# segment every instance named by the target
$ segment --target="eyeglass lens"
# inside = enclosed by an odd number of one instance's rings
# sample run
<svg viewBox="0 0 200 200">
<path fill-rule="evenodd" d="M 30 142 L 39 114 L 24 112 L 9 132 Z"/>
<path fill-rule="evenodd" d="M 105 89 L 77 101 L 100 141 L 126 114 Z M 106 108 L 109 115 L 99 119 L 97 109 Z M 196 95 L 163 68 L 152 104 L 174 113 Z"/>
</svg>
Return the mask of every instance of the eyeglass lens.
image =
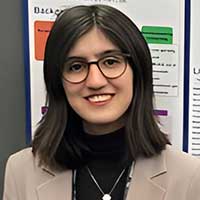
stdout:
<svg viewBox="0 0 200 200">
<path fill-rule="evenodd" d="M 67 60 L 64 64 L 63 73 L 63 78 L 67 81 L 74 83 L 77 83 L 82 81 L 86 79 L 88 75 L 90 66 L 92 64 L 96 64 L 103 75 L 107 78 L 116 78 L 122 75 L 124 72 L 126 68 L 126 55 L 120 54 L 115 54 L 113 55 L 106 56 L 104 57 L 99 59 L 98 61 L 94 62 L 86 62 L 85 60 L 81 59 L 71 59 Z"/>
</svg>

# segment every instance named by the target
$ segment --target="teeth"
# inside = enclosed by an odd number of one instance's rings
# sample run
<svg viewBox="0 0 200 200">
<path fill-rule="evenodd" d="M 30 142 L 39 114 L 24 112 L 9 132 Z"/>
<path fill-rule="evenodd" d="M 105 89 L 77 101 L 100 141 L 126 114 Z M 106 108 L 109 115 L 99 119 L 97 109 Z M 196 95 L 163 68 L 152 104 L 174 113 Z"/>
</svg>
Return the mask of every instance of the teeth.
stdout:
<svg viewBox="0 0 200 200">
<path fill-rule="evenodd" d="M 97 102 L 109 100 L 111 97 L 111 95 L 94 95 L 96 96 L 92 96 L 88 98 L 89 100 L 89 101 L 93 102 Z"/>
</svg>

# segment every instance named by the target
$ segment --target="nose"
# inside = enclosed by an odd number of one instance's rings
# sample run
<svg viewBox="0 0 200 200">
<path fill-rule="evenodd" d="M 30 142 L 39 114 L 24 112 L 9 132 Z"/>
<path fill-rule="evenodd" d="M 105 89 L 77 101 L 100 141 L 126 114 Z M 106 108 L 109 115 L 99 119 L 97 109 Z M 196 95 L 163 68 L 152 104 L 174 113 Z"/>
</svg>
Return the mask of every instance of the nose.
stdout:
<svg viewBox="0 0 200 200">
<path fill-rule="evenodd" d="M 95 89 L 99 89 L 103 87 L 108 83 L 107 79 L 102 73 L 96 64 L 91 64 L 89 68 L 88 76 L 87 77 L 85 81 L 85 83 L 88 88 Z"/>
</svg>

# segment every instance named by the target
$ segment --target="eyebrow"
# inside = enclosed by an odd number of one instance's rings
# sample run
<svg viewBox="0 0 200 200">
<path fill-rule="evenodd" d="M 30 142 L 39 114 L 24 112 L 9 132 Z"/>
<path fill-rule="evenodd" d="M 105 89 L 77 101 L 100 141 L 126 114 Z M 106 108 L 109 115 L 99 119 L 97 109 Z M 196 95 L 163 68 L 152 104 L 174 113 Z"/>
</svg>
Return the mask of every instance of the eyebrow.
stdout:
<svg viewBox="0 0 200 200">
<path fill-rule="evenodd" d="M 116 49 L 112 49 L 108 50 L 101 52 L 95 54 L 95 57 L 99 57 L 98 58 L 108 55 L 115 53 L 122 53 L 120 50 Z M 66 60 L 77 59 L 83 59 L 87 60 L 87 58 L 86 57 L 78 56 L 70 56 L 66 58 Z"/>
</svg>

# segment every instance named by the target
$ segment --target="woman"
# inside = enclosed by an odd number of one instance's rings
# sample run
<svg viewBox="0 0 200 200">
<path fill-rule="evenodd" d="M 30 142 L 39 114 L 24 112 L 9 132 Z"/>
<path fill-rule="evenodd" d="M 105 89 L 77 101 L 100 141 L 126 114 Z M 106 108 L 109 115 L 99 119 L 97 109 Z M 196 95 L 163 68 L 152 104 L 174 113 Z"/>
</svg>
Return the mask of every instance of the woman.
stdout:
<svg viewBox="0 0 200 200">
<path fill-rule="evenodd" d="M 46 46 L 44 64 L 44 77 L 46 86 L 48 111 L 41 121 L 33 139 L 32 146 L 13 155 L 9 158 L 6 169 L 4 193 L 3 200 L 56 200 L 83 200 L 87 199 L 120 200 L 124 199 L 133 200 L 170 200 L 174 199 L 185 200 L 196 200 L 200 198 L 200 161 L 181 152 L 177 152 L 170 147 L 168 139 L 159 129 L 153 114 L 153 107 L 152 66 L 150 53 L 147 45 L 140 32 L 130 19 L 117 9 L 103 5 L 94 5 L 90 6 L 79 6 L 64 10 L 56 20 L 50 33 Z"/>
</svg>

